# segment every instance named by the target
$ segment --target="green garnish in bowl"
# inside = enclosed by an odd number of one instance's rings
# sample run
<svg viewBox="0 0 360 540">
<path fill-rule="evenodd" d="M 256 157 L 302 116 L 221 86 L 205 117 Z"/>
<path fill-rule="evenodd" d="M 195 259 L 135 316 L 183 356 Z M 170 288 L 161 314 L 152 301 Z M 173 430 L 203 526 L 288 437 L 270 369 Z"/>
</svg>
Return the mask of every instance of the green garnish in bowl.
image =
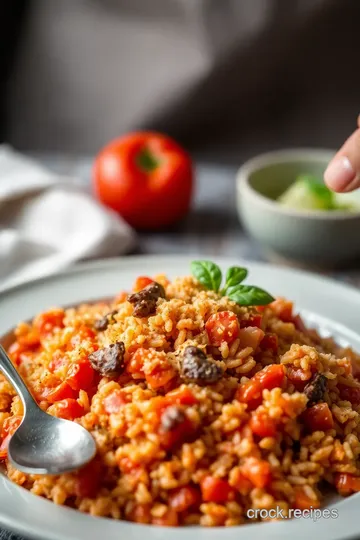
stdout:
<svg viewBox="0 0 360 540">
<path fill-rule="evenodd" d="M 332 211 L 336 210 L 349 211 L 353 211 L 357 209 L 356 204 L 352 201 L 346 200 L 342 200 L 343 195 L 336 194 L 326 187 L 322 180 L 312 175 L 300 175 L 297 179 L 277 200 L 281 204 L 286 207 L 300 210 L 309 210 Z"/>
<path fill-rule="evenodd" d="M 334 193 L 328 189 L 325 184 L 320 182 L 316 177 L 308 175 L 304 175 L 297 178 L 295 182 L 278 198 L 278 202 L 283 205 L 288 207 L 297 209 L 320 210 L 331 210 L 335 209 Z"/>
</svg>

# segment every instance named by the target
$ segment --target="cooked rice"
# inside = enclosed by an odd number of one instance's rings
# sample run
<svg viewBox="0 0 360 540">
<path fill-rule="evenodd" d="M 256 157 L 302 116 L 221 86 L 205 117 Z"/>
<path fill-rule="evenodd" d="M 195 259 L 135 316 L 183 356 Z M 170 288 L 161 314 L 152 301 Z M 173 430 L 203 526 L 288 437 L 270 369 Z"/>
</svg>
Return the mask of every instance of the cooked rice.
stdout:
<svg viewBox="0 0 360 540">
<path fill-rule="evenodd" d="M 218 347 L 210 343 L 205 324 L 211 315 L 223 311 L 235 313 L 243 329 L 258 310 L 241 307 L 226 298 L 205 290 L 190 276 L 169 283 L 163 275 L 155 279 L 165 287 L 166 299 L 158 298 L 155 314 L 142 318 L 133 317 L 133 306 L 122 293 L 112 304 L 81 305 L 78 309 L 52 310 L 35 318 L 31 324 L 20 323 L 16 331 L 16 342 L 9 349 L 12 360 L 43 408 L 51 414 L 62 414 L 57 403 L 50 403 L 44 396 L 44 387 L 54 387 L 66 379 L 69 366 L 86 358 L 96 350 L 121 341 L 125 347 L 125 372 L 117 377 L 99 377 L 94 388 L 82 388 L 75 397 L 82 409 L 82 415 L 75 420 L 92 433 L 97 445 L 97 458 L 80 472 L 55 476 L 27 475 L 15 469 L 6 459 L 6 440 L 1 446 L 0 455 L 5 458 L 8 478 L 35 494 L 94 515 L 160 525 L 236 526 L 247 522 L 246 513 L 249 508 L 282 508 L 286 514 L 290 508 L 320 507 L 328 486 L 339 486 L 339 473 L 351 475 L 343 478 L 360 477 L 359 411 L 360 385 L 356 378 L 359 358 L 351 349 L 340 349 L 332 339 L 322 339 L 315 330 L 305 329 L 297 317 L 291 314 L 291 304 L 282 298 L 261 311 L 261 330 L 251 336 L 247 329 L 231 342 L 223 341 Z M 159 431 L 161 398 L 175 389 L 190 392 L 194 403 L 179 405 L 193 429 L 183 433 L 175 445 L 164 445 Z M 225 375 L 218 381 L 204 386 L 185 382 L 180 378 L 182 356 L 187 346 L 195 346 L 214 359 Z M 318 371 L 326 376 L 326 391 L 321 401 L 328 404 L 334 421 L 333 428 L 312 430 L 304 421 L 304 413 L 310 406 L 303 388 Z M 267 365 L 283 364 L 285 376 L 280 388 L 263 389 L 260 401 L 255 407 L 239 401 L 236 391 Z M 0 377 L 0 428 L 14 416 L 21 418 L 24 409 L 10 384 Z M 275 433 L 254 434 L 249 423 L 250 418 L 260 412 L 277 426 Z M 122 388 L 124 401 L 117 412 L 105 412 L 104 399 Z M 248 476 L 249 463 L 267 465 L 270 472 L 266 481 L 260 476 Z M 105 331 L 93 331 L 94 322 L 113 309 L 116 313 Z M 143 361 L 137 371 L 128 367 L 140 349 Z M 204 487 L 209 476 L 216 487 L 213 493 Z M 264 336 L 275 335 L 278 341 L 263 341 L 270 346 L 260 345 Z M 167 374 L 163 382 L 155 376 Z"/>
</svg>

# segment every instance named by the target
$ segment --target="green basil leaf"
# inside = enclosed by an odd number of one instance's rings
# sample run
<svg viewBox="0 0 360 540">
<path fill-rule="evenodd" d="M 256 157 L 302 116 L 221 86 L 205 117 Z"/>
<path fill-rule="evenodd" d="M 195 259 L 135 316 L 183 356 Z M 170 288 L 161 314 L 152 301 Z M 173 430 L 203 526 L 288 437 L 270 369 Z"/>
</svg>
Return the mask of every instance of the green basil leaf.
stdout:
<svg viewBox="0 0 360 540">
<path fill-rule="evenodd" d="M 237 285 L 244 281 L 247 276 L 248 272 L 246 268 L 238 267 L 234 266 L 236 267 L 230 267 L 227 272 L 226 275 L 226 281 L 224 289 L 225 290 L 229 288 Z"/>
<path fill-rule="evenodd" d="M 266 305 L 275 300 L 269 293 L 258 287 L 255 286 L 239 285 L 233 287 L 228 290 L 227 295 L 230 299 L 240 305 L 245 306 Z"/>
<path fill-rule="evenodd" d="M 210 290 L 218 291 L 220 287 L 222 278 L 222 274 L 220 268 L 214 263 L 210 261 L 204 260 L 198 261 L 192 261 L 191 266 L 191 271 L 194 277 L 203 285 Z"/>
</svg>

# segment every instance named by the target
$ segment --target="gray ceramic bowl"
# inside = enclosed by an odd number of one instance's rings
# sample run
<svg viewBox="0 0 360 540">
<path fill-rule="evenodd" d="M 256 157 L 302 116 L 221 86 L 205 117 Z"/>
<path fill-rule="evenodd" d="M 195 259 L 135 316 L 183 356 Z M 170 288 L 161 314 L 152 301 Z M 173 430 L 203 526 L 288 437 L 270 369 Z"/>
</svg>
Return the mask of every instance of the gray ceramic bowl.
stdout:
<svg viewBox="0 0 360 540">
<path fill-rule="evenodd" d="M 350 263 L 360 258 L 360 212 L 295 210 L 284 207 L 276 202 L 277 197 L 286 190 L 299 174 L 312 174 L 322 178 L 324 171 L 334 152 L 326 150 L 302 149 L 295 149 L 267 153 L 254 158 L 247 162 L 239 169 L 237 177 L 237 205 L 240 218 L 245 228 L 252 237 L 259 242 L 269 259 L 283 260 L 300 265 L 319 267 L 334 267 Z M 345 197 L 354 197 L 360 201 L 360 190 Z"/>
</svg>

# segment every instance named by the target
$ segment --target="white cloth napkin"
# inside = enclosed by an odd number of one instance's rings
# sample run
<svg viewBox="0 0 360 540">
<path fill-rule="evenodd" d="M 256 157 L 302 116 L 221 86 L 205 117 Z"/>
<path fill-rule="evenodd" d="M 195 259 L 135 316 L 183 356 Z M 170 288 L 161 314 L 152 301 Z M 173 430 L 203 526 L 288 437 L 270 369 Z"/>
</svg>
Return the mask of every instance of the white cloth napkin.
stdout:
<svg viewBox="0 0 360 540">
<path fill-rule="evenodd" d="M 74 179 L 56 176 L 28 158 L 16 152 L 3 144 L 0 148 L 0 289 L 58 271 L 77 261 L 85 259 L 114 256 L 127 252 L 134 245 L 135 233 L 117 214 L 99 204 L 92 196 L 74 185 Z"/>
</svg>

